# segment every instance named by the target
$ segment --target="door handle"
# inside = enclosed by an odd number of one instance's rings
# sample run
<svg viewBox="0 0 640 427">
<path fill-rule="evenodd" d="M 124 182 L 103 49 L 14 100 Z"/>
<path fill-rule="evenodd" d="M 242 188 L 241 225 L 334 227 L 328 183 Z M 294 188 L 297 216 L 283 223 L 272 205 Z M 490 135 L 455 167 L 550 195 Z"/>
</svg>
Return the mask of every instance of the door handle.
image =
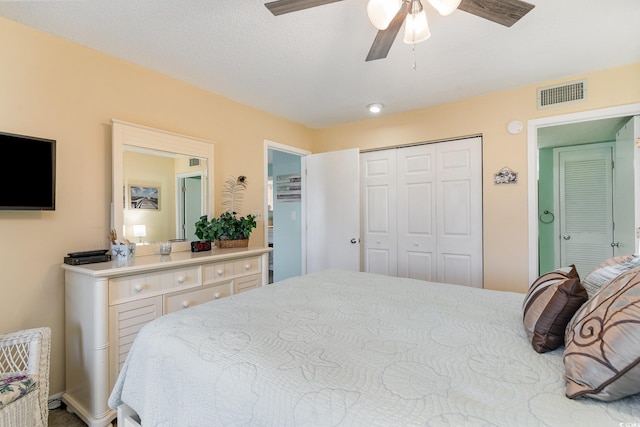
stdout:
<svg viewBox="0 0 640 427">
<path fill-rule="evenodd" d="M 570 240 L 571 236 L 567 234 L 565 234 L 562 236 L 564 240 Z"/>
<path fill-rule="evenodd" d="M 619 242 L 613 242 L 610 244 L 612 248 L 615 247 L 619 247 Z"/>
<path fill-rule="evenodd" d="M 360 239 L 353 238 L 349 241 L 351 242 L 349 243 L 356 244 L 360 242 Z"/>
</svg>

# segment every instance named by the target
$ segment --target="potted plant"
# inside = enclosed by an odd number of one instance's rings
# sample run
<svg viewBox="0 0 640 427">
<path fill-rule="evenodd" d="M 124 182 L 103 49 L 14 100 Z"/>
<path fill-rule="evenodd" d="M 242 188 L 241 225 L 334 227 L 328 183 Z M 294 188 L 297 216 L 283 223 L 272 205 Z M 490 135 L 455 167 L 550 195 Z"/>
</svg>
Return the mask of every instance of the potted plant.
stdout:
<svg viewBox="0 0 640 427">
<path fill-rule="evenodd" d="M 198 238 L 206 242 L 218 241 L 219 247 L 223 248 L 234 247 L 247 247 L 251 233 L 256 226 L 255 216 L 250 214 L 246 216 L 238 216 L 236 209 L 239 206 L 242 199 L 242 192 L 245 190 L 248 183 L 245 176 L 241 176 L 237 178 L 233 177 L 226 180 L 223 192 L 224 197 L 223 206 L 228 208 L 217 218 L 212 218 L 210 221 L 206 215 L 201 217 L 195 224 L 196 229 L 195 233 Z"/>
<path fill-rule="evenodd" d="M 255 216 L 251 215 L 244 217 L 238 217 L 236 212 L 223 212 L 218 218 L 214 218 L 210 221 L 211 229 L 214 239 L 218 241 L 219 247 L 248 247 L 249 237 L 252 231 L 256 226 Z"/>
</svg>

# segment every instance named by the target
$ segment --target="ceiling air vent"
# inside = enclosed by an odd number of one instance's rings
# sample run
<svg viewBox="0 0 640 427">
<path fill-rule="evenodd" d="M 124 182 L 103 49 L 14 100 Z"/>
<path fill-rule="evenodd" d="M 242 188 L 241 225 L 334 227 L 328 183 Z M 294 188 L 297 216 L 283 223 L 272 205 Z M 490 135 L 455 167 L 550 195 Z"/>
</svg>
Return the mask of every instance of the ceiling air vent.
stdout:
<svg viewBox="0 0 640 427">
<path fill-rule="evenodd" d="M 538 109 L 548 108 L 555 106 L 569 104 L 584 101 L 586 98 L 587 89 L 586 80 L 582 80 L 574 82 L 540 88 L 537 91 L 537 99 Z"/>
</svg>

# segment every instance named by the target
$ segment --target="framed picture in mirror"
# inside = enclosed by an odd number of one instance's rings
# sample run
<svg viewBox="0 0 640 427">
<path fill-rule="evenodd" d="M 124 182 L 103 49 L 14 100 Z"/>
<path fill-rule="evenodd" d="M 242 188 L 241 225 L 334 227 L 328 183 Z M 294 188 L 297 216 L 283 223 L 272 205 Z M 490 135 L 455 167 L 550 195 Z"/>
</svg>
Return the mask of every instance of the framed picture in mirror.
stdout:
<svg viewBox="0 0 640 427">
<path fill-rule="evenodd" d="M 131 209 L 136 209 L 159 210 L 160 206 L 159 200 L 160 190 L 159 186 L 141 185 L 129 185 L 129 205 Z"/>
</svg>

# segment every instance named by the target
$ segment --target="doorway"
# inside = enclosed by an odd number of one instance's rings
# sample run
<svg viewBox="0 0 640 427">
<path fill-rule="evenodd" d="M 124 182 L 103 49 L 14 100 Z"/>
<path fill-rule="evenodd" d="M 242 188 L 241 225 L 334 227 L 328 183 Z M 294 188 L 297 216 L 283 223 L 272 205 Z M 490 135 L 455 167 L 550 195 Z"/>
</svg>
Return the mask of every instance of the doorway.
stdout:
<svg viewBox="0 0 640 427">
<path fill-rule="evenodd" d="M 539 148 L 552 145 L 545 145 L 545 132 L 553 131 L 555 127 L 587 126 L 591 123 L 603 120 L 617 120 L 622 123 L 631 117 L 640 115 L 640 104 L 631 104 L 622 106 L 549 117 L 540 119 L 530 120 L 528 124 L 528 157 L 529 161 L 528 174 L 528 192 L 529 218 L 528 222 L 529 250 L 529 282 L 533 281 L 540 273 L 540 254 L 539 249 L 542 239 L 540 233 L 540 217 L 545 211 L 543 207 L 539 206 L 538 179 L 540 173 L 540 164 L 541 155 Z M 636 159 L 636 179 L 639 171 Z M 578 133 L 578 129 L 571 129 L 573 134 Z M 635 216 L 637 217 L 638 209 L 636 205 Z M 634 197 L 637 203 L 640 198 Z M 542 218 L 552 218 L 547 215 Z M 639 224 L 636 218 L 634 223 Z"/>
<path fill-rule="evenodd" d="M 316 154 L 265 140 L 265 210 L 268 214 L 265 230 L 265 240 L 272 246 L 270 266 L 273 281 L 279 281 L 291 277 L 321 270 L 336 268 L 359 271 L 360 262 L 359 251 L 359 177 L 358 149 L 341 150 Z"/>
<path fill-rule="evenodd" d="M 195 224 L 203 213 L 203 197 L 205 193 L 203 186 L 203 175 L 201 171 L 194 173 L 177 174 L 177 183 L 176 187 L 177 195 L 177 232 L 178 240 L 197 240 L 195 233 Z"/>
<path fill-rule="evenodd" d="M 304 247 L 303 222 L 304 216 L 302 200 L 302 160 L 309 152 L 269 141 L 265 141 L 265 157 L 266 161 L 265 170 L 265 211 L 267 215 L 265 223 L 265 241 L 272 250 L 269 255 L 269 283 L 282 280 L 303 274 Z M 278 194 L 278 185 L 280 185 L 280 193 Z"/>
<path fill-rule="evenodd" d="M 593 144 L 554 148 L 554 209 L 557 219 L 554 223 L 554 235 L 561 237 L 554 239 L 555 264 L 541 273 L 565 265 L 575 265 L 580 277 L 585 277 L 595 265 L 615 255 L 612 243 L 615 239 L 614 225 L 615 221 L 613 204 L 614 190 L 613 170 L 614 145 L 611 141 Z M 634 230 L 623 230 L 629 234 Z"/>
</svg>

